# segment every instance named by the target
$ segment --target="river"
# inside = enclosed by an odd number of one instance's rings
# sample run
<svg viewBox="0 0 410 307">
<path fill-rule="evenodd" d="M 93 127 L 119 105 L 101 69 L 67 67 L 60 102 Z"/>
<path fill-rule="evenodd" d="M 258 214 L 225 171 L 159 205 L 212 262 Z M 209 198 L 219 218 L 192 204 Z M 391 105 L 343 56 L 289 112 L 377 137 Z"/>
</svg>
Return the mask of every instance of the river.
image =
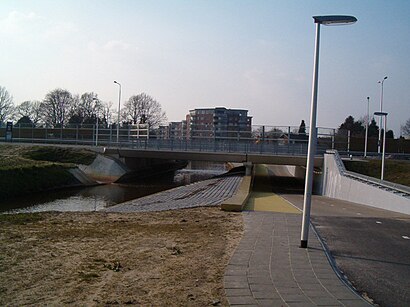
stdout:
<svg viewBox="0 0 410 307">
<path fill-rule="evenodd" d="M 0 202 L 0 212 L 7 213 L 27 213 L 51 211 L 59 211 L 63 212 L 72 211 L 97 211 L 113 205 L 176 187 L 208 179 L 225 172 L 223 165 L 207 169 L 185 169 L 179 170 L 174 173 L 165 174 L 126 184 L 107 184 L 90 187 L 74 188 L 28 195 L 7 200 Z"/>
</svg>

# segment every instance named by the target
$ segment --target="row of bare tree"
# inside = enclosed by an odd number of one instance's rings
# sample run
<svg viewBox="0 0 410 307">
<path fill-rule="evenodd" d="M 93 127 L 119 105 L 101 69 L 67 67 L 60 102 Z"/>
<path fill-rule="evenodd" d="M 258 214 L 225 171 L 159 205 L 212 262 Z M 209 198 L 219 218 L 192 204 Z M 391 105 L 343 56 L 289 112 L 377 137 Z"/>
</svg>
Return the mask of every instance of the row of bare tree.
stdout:
<svg viewBox="0 0 410 307">
<path fill-rule="evenodd" d="M 0 125 L 8 120 L 15 121 L 20 124 L 43 124 L 53 127 L 63 127 L 69 124 L 79 125 L 88 124 L 95 124 L 98 118 L 99 124 L 105 125 L 116 123 L 118 116 L 118 110 L 113 110 L 111 102 L 104 102 L 99 99 L 97 94 L 93 92 L 87 92 L 81 95 L 76 94 L 74 95 L 67 90 L 58 88 L 47 93 L 42 101 L 25 101 L 15 107 L 13 99 L 5 87 L 0 86 Z M 122 124 L 130 124 L 147 123 L 150 127 L 155 128 L 162 124 L 167 120 L 166 115 L 161 106 L 155 99 L 145 93 L 141 93 L 130 97 L 121 108 L 120 120 Z"/>
</svg>

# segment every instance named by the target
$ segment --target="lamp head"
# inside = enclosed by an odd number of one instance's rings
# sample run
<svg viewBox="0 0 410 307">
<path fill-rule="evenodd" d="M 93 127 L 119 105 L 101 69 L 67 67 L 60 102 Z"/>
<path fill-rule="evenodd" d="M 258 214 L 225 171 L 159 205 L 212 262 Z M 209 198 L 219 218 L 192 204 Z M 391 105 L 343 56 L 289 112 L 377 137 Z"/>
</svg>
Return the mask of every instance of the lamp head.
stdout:
<svg viewBox="0 0 410 307">
<path fill-rule="evenodd" d="M 337 15 L 329 15 L 325 16 L 313 16 L 314 22 L 315 23 L 326 25 L 346 25 L 355 23 L 358 19 L 353 16 Z"/>
<path fill-rule="evenodd" d="M 386 112 L 374 112 L 374 115 L 379 116 L 386 116 L 389 114 Z"/>
</svg>

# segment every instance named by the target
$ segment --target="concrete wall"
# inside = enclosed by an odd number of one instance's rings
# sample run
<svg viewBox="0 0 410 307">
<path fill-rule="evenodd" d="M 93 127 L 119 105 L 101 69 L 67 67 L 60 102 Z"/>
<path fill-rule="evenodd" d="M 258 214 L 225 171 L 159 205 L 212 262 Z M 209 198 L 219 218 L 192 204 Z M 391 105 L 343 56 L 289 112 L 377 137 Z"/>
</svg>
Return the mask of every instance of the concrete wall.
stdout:
<svg viewBox="0 0 410 307">
<path fill-rule="evenodd" d="M 126 174 L 131 171 L 122 163 L 117 159 L 107 156 L 101 155 L 97 155 L 96 159 L 95 159 L 91 165 L 85 166 L 81 166 L 79 167 L 86 175 L 95 180 L 99 182 L 114 182 Z"/>
<path fill-rule="evenodd" d="M 379 188 L 343 175 L 344 167 L 337 158 L 334 153 L 326 153 L 324 156 L 323 177 L 322 194 L 328 197 L 339 199 L 366 205 L 392 211 L 406 214 L 410 214 L 410 199 L 401 196 L 384 190 Z"/>
</svg>

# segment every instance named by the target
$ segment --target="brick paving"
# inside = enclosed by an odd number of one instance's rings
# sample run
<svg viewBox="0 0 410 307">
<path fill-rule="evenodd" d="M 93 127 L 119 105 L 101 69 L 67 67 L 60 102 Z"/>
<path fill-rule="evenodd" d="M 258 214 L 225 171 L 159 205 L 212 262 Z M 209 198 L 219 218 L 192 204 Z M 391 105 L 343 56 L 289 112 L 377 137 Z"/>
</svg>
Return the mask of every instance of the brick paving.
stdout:
<svg viewBox="0 0 410 307">
<path fill-rule="evenodd" d="M 123 203 L 107 208 L 103 211 L 112 212 L 135 212 L 171 210 L 204 206 L 216 206 L 221 204 L 226 199 L 232 196 L 237 189 L 241 181 L 242 177 L 240 176 L 233 176 L 229 177 L 215 178 L 175 188 Z"/>
<path fill-rule="evenodd" d="M 301 215 L 297 214 L 273 212 L 259 212 L 249 211 L 243 213 L 245 225 L 245 232 L 225 271 L 224 284 L 227 297 L 231 306 L 367 306 L 371 305 L 343 283 L 334 271 L 328 259 L 320 242 L 311 228 L 309 235 L 308 249 L 299 248 L 300 242 Z"/>
</svg>

